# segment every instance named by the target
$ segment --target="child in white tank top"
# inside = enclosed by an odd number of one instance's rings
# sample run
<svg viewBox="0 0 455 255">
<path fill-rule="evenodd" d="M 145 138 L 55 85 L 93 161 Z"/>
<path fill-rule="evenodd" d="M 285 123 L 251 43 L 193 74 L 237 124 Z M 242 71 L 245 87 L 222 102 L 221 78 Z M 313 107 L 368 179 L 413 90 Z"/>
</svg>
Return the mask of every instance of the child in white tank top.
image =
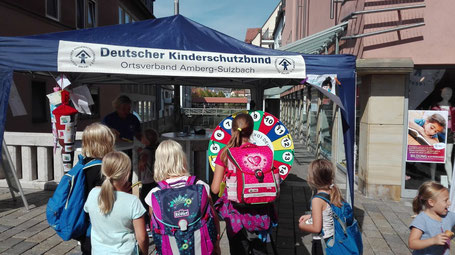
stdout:
<svg viewBox="0 0 455 255">
<path fill-rule="evenodd" d="M 331 206 L 321 198 L 314 196 L 311 202 L 311 214 L 301 216 L 299 220 L 299 228 L 304 231 L 313 233 L 312 250 L 311 254 L 316 255 L 323 254 L 321 242 L 321 235 L 326 241 L 334 235 L 334 226 Z M 308 176 L 307 180 L 310 186 L 315 190 L 317 195 L 325 197 L 329 199 L 333 205 L 340 207 L 342 199 L 340 190 L 338 188 L 334 183 L 335 171 L 333 164 L 329 161 L 324 159 L 318 159 L 311 162 L 308 169 Z"/>
</svg>

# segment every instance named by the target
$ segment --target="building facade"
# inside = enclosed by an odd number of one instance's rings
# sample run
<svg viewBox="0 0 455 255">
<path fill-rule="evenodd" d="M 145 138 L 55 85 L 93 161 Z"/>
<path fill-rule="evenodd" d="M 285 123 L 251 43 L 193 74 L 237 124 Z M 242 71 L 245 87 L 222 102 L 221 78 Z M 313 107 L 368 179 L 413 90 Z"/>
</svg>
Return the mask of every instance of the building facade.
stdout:
<svg viewBox="0 0 455 255">
<path fill-rule="evenodd" d="M 153 0 L 137 0 L 133 1 L 119 0 L 46 0 L 33 1 L 19 0 L 0 0 L 0 15 L 6 18 L 0 20 L 0 36 L 20 36 L 80 29 L 120 24 L 155 18 L 153 14 Z M 55 74 L 35 72 L 15 72 L 14 77 L 15 89 L 17 93 L 15 98 L 19 98 L 18 102 L 23 104 L 26 114 L 20 113 L 14 109 L 8 111 L 6 126 L 6 131 L 23 132 L 51 132 L 49 104 L 46 94 L 51 93 L 56 85 L 54 78 Z M 133 101 L 133 108 L 140 116 L 145 125 L 152 125 L 148 122 L 157 119 L 159 109 L 156 105 L 157 86 L 125 84 L 121 85 L 112 85 L 82 84 L 88 86 L 95 103 L 92 107 L 92 115 L 82 115 L 78 124 L 78 131 L 83 130 L 87 124 L 96 121 L 100 121 L 102 117 L 113 111 L 111 101 L 120 94 L 127 94 Z"/>
<path fill-rule="evenodd" d="M 455 3 L 449 0 L 433 1 L 416 0 L 404 1 L 342 1 L 282 0 L 274 35 L 275 43 L 278 49 L 299 52 L 307 54 L 354 54 L 357 58 L 357 95 L 351 95 L 357 98 L 356 148 L 356 178 L 359 190 L 368 196 L 398 200 L 402 197 L 413 197 L 419 185 L 427 180 L 446 181 L 452 174 L 447 169 L 451 169 L 453 140 L 448 140 L 446 163 L 434 164 L 407 161 L 408 125 L 408 110 L 429 110 L 441 103 L 441 88 L 455 89 L 455 52 L 449 44 L 454 39 L 455 34 L 447 32 L 455 25 L 451 12 L 455 7 Z M 283 94 L 281 100 L 281 115 L 285 114 L 296 137 L 307 143 L 310 151 L 314 151 L 316 155 L 328 157 L 342 169 L 344 160 L 343 141 L 340 135 L 341 125 L 338 109 L 319 93 L 304 86 L 298 86 Z M 453 96 L 449 101 L 450 106 L 454 104 Z"/>
<path fill-rule="evenodd" d="M 274 48 L 274 32 L 276 25 L 277 17 L 278 13 L 281 8 L 281 1 L 278 4 L 265 22 L 261 28 L 249 28 L 246 33 L 245 42 L 258 46 L 266 48 Z"/>
</svg>

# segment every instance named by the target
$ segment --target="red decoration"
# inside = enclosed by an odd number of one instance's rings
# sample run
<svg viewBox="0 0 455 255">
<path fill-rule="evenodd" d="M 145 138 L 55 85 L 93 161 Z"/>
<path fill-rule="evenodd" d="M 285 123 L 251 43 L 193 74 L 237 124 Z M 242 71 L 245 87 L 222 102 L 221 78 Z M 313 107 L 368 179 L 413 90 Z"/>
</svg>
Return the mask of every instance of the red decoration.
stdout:
<svg viewBox="0 0 455 255">
<path fill-rule="evenodd" d="M 77 115 L 78 111 L 74 108 L 69 105 L 69 101 L 70 99 L 68 91 L 64 90 L 61 93 L 62 100 L 62 104 L 55 109 L 52 113 L 54 114 L 59 144 L 62 149 L 61 151 L 64 171 L 68 171 L 73 167 L 74 147 L 76 129 Z"/>
</svg>

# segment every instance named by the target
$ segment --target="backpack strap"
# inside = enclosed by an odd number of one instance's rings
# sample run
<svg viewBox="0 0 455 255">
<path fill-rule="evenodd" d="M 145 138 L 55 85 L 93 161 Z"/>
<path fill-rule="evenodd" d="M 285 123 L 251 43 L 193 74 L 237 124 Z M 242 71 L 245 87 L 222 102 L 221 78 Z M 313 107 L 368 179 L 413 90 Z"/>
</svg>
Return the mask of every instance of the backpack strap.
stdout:
<svg viewBox="0 0 455 255">
<path fill-rule="evenodd" d="M 317 193 L 314 197 L 316 197 L 322 199 L 326 202 L 332 207 L 333 205 L 330 201 L 330 195 L 324 192 L 319 192 L 321 193 Z M 344 234 L 347 235 L 347 227 L 346 225 L 334 211 L 332 209 L 332 215 L 334 219 L 338 221 L 343 230 Z"/>
<path fill-rule="evenodd" d="M 195 176 L 189 176 L 187 180 L 185 182 L 185 186 L 190 186 L 196 184 L 197 180 L 197 177 Z M 158 183 L 160 189 L 165 189 L 172 188 L 172 187 L 169 183 L 164 180 L 159 182 Z M 183 182 L 183 180 L 175 182 L 176 183 Z"/>
<path fill-rule="evenodd" d="M 102 160 L 98 159 L 92 159 L 92 160 L 86 163 L 83 168 L 85 169 L 86 168 L 97 165 L 102 165 Z"/>
<path fill-rule="evenodd" d="M 249 142 L 245 143 L 244 143 L 238 148 L 254 148 L 258 147 L 257 145 Z"/>
<path fill-rule="evenodd" d="M 164 189 L 171 188 L 171 186 L 164 180 L 162 181 L 161 181 L 157 183 L 160 189 Z"/>
<path fill-rule="evenodd" d="M 316 196 L 315 194 L 313 198 L 315 198 L 316 197 L 321 199 L 328 203 L 330 206 L 331 204 L 330 199 L 330 195 L 328 193 L 322 192 L 317 193 Z"/>
<path fill-rule="evenodd" d="M 193 175 L 194 176 L 189 176 L 186 182 L 186 186 L 190 186 L 196 184 L 197 182 L 197 177 Z"/>
</svg>

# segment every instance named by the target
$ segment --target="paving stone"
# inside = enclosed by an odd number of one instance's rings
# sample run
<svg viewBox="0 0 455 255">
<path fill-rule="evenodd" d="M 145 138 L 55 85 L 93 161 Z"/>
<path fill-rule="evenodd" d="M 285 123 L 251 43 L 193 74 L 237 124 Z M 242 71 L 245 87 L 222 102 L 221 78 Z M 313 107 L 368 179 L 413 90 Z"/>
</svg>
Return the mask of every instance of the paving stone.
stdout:
<svg viewBox="0 0 455 255">
<path fill-rule="evenodd" d="M 45 229 L 49 228 L 49 226 L 48 224 L 44 222 L 41 222 L 15 235 L 14 236 L 14 237 L 19 238 L 23 238 L 27 239 L 37 234 Z"/>
<path fill-rule="evenodd" d="M 14 228 L 11 228 L 5 231 L 0 234 L 0 239 L 1 243 L 5 240 L 6 240 L 18 233 L 22 231 L 23 230 L 19 229 L 12 227 Z"/>
<path fill-rule="evenodd" d="M 40 243 L 52 236 L 55 235 L 55 231 L 54 230 L 50 228 L 47 228 L 42 231 L 37 233 L 29 238 L 28 237 L 28 241 L 32 241 L 35 242 Z"/>
<path fill-rule="evenodd" d="M 380 252 L 391 252 L 390 248 L 387 244 L 385 240 L 382 238 L 367 238 L 372 249 L 375 253 L 376 254 L 378 254 Z"/>
<path fill-rule="evenodd" d="M 18 238 L 7 238 L 9 239 L 2 240 L 0 243 L 0 247 L 5 247 L 10 248 L 19 243 L 24 241 L 24 239 Z"/>
<path fill-rule="evenodd" d="M 33 242 L 22 241 L 4 252 L 3 254 L 21 254 L 25 252 L 33 247 L 37 245 L 37 243 Z"/>
<path fill-rule="evenodd" d="M 56 235 L 54 235 L 41 242 L 39 242 L 39 244 L 33 247 L 31 250 L 39 253 L 40 252 L 46 252 L 50 250 L 54 247 L 63 241 Z"/>
<path fill-rule="evenodd" d="M 382 236 L 380 232 L 378 231 L 376 231 L 364 230 L 363 233 L 367 238 L 382 238 Z"/>
<path fill-rule="evenodd" d="M 0 225 L 0 233 L 1 233 L 11 228 L 11 226 Z"/>
<path fill-rule="evenodd" d="M 59 244 L 53 247 L 53 248 L 46 252 L 46 254 L 65 254 L 70 251 L 78 245 L 71 244 L 67 242 L 60 242 Z"/>
</svg>

